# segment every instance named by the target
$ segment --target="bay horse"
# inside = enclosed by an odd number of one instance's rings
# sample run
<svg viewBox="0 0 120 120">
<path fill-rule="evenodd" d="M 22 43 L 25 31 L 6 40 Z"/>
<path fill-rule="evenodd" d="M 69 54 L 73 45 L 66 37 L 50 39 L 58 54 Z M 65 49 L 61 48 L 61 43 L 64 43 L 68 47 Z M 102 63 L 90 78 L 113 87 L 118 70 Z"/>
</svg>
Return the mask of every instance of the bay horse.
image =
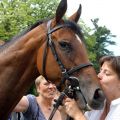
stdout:
<svg viewBox="0 0 120 120">
<path fill-rule="evenodd" d="M 94 109 L 100 109 L 103 102 L 103 94 L 99 87 L 98 80 L 95 70 L 89 60 L 84 43 L 82 32 L 81 28 L 77 25 L 81 12 L 81 5 L 79 8 L 73 15 L 68 18 L 68 20 L 64 20 L 63 17 L 66 11 L 67 7 L 67 0 L 61 0 L 61 1 L 57 8 L 55 17 L 49 20 L 38 22 L 36 23 L 27 30 L 21 34 L 15 37 L 4 45 L 0 47 L 0 120 L 6 120 L 8 116 L 15 106 L 30 87 L 33 83 L 37 76 L 41 74 L 47 77 L 47 79 L 53 82 L 58 86 L 61 81 L 62 76 L 66 79 L 72 76 L 76 77 L 79 81 L 79 86 L 82 92 L 85 97 L 87 103 Z M 81 107 L 85 105 L 84 99 L 81 103 Z"/>
</svg>

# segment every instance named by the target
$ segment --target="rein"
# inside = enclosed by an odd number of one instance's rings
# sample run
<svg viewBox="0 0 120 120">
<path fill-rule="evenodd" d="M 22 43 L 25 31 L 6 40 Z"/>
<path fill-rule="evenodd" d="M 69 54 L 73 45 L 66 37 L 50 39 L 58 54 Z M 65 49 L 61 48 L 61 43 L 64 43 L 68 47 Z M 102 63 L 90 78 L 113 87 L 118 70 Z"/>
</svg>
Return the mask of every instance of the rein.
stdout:
<svg viewBox="0 0 120 120">
<path fill-rule="evenodd" d="M 46 59 L 49 46 L 51 50 L 53 55 L 61 70 L 62 78 L 60 83 L 58 87 L 57 87 L 60 92 L 61 85 L 62 86 L 65 82 L 65 80 L 68 80 L 70 83 L 64 90 L 61 94 L 56 102 L 56 105 L 55 103 L 54 108 L 49 118 L 49 120 L 52 120 L 53 116 L 55 113 L 55 112 L 59 106 L 60 105 L 62 105 L 62 102 L 65 96 L 76 98 L 74 97 L 77 96 L 78 93 L 83 99 L 86 105 L 86 109 L 89 109 L 89 105 L 88 107 L 86 99 L 85 97 L 80 89 L 79 85 L 78 78 L 70 76 L 73 74 L 73 73 L 79 71 L 79 70 L 84 68 L 87 67 L 92 66 L 92 63 L 81 64 L 70 69 L 69 70 L 65 68 L 65 67 L 58 55 L 55 48 L 54 41 L 53 41 L 51 36 L 53 32 L 54 32 L 62 28 L 71 28 L 70 24 L 61 24 L 51 29 L 50 27 L 51 23 L 51 21 L 49 21 L 47 25 L 48 28 L 47 37 L 46 45 L 44 51 L 43 60 L 42 69 L 43 77 L 44 75 L 47 81 L 47 78 L 45 70 L 46 64 Z M 72 120 L 72 118 L 68 117 L 67 120 Z"/>
</svg>

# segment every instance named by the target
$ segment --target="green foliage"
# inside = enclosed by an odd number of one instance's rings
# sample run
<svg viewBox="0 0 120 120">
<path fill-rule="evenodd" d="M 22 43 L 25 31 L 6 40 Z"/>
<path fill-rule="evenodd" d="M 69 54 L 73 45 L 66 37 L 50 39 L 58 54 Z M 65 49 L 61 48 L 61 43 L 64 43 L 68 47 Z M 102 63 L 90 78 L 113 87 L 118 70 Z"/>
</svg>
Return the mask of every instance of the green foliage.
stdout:
<svg viewBox="0 0 120 120">
<path fill-rule="evenodd" d="M 28 92 L 26 93 L 29 94 L 33 94 L 37 96 L 38 96 L 38 95 L 35 84 L 33 84 L 30 88 Z"/>
<path fill-rule="evenodd" d="M 112 32 L 104 26 L 103 27 L 99 26 L 98 27 L 98 23 L 99 19 L 93 19 L 95 20 L 91 20 L 94 26 L 94 31 L 93 35 L 95 35 L 96 39 L 96 40 L 95 44 L 93 48 L 95 52 L 96 56 L 96 60 L 94 61 L 93 61 L 97 70 L 99 69 L 98 62 L 101 57 L 107 55 L 113 55 L 113 52 L 108 50 L 106 47 L 109 45 L 115 45 L 115 42 L 111 40 L 112 37 L 116 37 L 110 33 Z"/>
<path fill-rule="evenodd" d="M 24 0 L 4 0 L 0 1 L 0 39 L 7 40 L 8 40 L 15 35 L 32 24 L 38 20 L 44 19 L 52 17 L 55 12 L 58 2 L 57 0 Z"/>
<path fill-rule="evenodd" d="M 95 29 L 92 29 L 86 26 L 84 22 L 82 22 L 83 32 L 85 36 L 85 41 L 87 48 L 90 60 L 92 61 L 96 69 L 98 70 L 99 66 L 98 67 L 99 63 L 98 62 L 101 57 L 105 55 L 113 55 L 113 52 L 108 50 L 106 47 L 109 45 L 115 45 L 115 43 L 116 42 L 112 41 L 112 37 L 115 37 L 115 35 L 112 35 L 110 30 L 108 29 L 104 26 L 99 26 L 98 23 L 99 19 L 97 18 L 93 20 L 91 20 L 93 24 L 94 28 Z"/>
</svg>

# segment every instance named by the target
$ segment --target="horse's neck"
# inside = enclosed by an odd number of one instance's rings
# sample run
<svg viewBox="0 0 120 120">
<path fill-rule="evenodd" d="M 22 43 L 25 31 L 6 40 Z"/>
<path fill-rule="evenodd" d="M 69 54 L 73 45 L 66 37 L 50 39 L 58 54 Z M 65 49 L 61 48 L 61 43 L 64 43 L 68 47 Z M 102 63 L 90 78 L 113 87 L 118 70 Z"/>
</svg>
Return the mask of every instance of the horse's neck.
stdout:
<svg viewBox="0 0 120 120">
<path fill-rule="evenodd" d="M 0 49 L 0 55 L 3 55 L 1 54 L 5 55 L 11 53 L 13 51 L 18 51 L 22 49 L 26 49 L 27 51 L 27 47 L 30 52 L 30 50 L 35 48 L 36 49 L 42 45 L 44 41 L 45 40 L 41 38 L 44 36 L 45 36 L 46 32 L 45 28 L 41 25 L 42 26 L 39 26 L 32 30 L 26 34 L 22 36 L 17 39 L 13 40 L 9 42 L 3 46 L 3 49 Z"/>
<path fill-rule="evenodd" d="M 7 115 L 8 115 L 15 106 L 20 99 L 25 93 L 38 75 L 38 72 L 36 66 L 36 62 L 37 52 L 38 48 L 42 45 L 44 41 L 43 36 L 44 38 L 44 32 L 46 31 L 40 30 L 44 28 L 40 27 L 38 27 L 36 28 L 17 40 L 16 41 L 14 40 L 11 44 L 9 43 L 7 47 L 7 43 L 0 53 L 0 118 L 1 120 L 5 120 Z M 44 31 L 42 32 L 40 31 Z"/>
</svg>

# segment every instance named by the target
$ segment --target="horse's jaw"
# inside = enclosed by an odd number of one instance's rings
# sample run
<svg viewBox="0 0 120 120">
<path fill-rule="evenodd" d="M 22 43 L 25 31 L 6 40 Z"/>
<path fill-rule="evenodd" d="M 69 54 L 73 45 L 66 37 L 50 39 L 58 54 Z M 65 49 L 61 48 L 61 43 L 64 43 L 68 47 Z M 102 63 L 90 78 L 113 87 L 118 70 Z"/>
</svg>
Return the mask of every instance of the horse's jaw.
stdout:
<svg viewBox="0 0 120 120">
<path fill-rule="evenodd" d="M 95 110 L 99 110 L 103 108 L 104 106 L 104 102 L 105 98 L 103 92 L 102 93 L 101 90 L 98 91 L 101 92 L 100 94 L 99 95 L 101 96 L 97 97 L 94 96 L 97 96 L 95 95 L 99 93 L 97 93 L 95 92 L 93 99 L 89 100 L 89 98 L 85 97 L 85 99 L 83 95 L 80 94 L 82 93 L 77 94 L 77 99 L 78 97 L 77 101 L 78 105 L 80 108 L 81 109 L 85 111 L 89 111 L 93 109 Z M 99 90 L 95 90 L 97 91 Z"/>
<path fill-rule="evenodd" d="M 92 109 L 98 110 L 103 108 L 104 106 L 105 95 L 104 95 L 102 90 L 98 89 L 95 91 L 95 92 L 94 96 L 91 102 L 92 103 L 89 103 Z"/>
<path fill-rule="evenodd" d="M 98 85 L 91 83 L 91 80 L 90 79 L 84 80 L 86 79 L 82 80 L 81 79 L 83 78 L 80 78 L 79 83 L 80 88 L 80 92 L 77 93 L 77 99 L 78 105 L 79 105 L 81 109 L 86 110 L 92 110 L 90 109 L 98 110 L 103 108 L 104 104 L 105 96 L 103 92 Z"/>
</svg>

